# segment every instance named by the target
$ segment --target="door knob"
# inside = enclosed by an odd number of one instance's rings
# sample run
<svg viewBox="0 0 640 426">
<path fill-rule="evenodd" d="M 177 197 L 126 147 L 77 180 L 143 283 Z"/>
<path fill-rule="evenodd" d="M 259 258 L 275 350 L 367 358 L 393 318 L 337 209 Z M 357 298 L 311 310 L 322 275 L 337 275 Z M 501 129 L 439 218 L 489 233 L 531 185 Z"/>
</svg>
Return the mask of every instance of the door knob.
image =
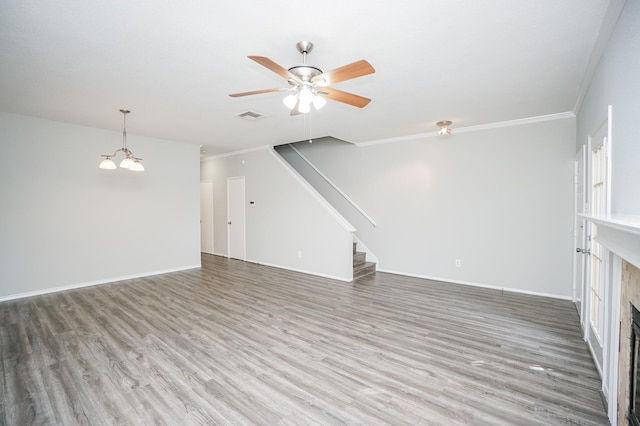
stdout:
<svg viewBox="0 0 640 426">
<path fill-rule="evenodd" d="M 230 221 L 228 221 L 228 225 L 231 225 L 233 223 Z"/>
</svg>

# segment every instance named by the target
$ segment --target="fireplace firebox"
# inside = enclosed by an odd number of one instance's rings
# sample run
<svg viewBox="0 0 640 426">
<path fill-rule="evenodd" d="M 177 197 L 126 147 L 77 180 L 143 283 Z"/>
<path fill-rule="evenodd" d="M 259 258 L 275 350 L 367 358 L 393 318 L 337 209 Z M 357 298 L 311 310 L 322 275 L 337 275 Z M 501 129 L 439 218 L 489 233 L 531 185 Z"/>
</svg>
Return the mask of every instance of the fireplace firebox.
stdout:
<svg viewBox="0 0 640 426">
<path fill-rule="evenodd" d="M 630 373 L 629 381 L 630 385 L 629 402 L 629 410 L 628 415 L 629 424 L 635 426 L 640 426 L 640 340 L 640 312 L 635 306 L 631 305 L 632 315 L 631 344 L 630 369 Z"/>
</svg>

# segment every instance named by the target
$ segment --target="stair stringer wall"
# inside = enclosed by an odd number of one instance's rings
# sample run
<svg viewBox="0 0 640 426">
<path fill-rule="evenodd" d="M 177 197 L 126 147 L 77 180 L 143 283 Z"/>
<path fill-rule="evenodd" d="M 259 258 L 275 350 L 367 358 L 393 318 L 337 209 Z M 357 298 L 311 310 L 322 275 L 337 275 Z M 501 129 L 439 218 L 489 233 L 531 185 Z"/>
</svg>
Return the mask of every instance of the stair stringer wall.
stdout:
<svg viewBox="0 0 640 426">
<path fill-rule="evenodd" d="M 274 147 L 275 152 L 277 153 L 312 187 L 343 217 L 354 226 L 354 242 L 358 243 L 359 251 L 363 251 L 367 253 L 367 261 L 377 263 L 378 259 L 375 254 L 375 250 L 369 246 L 366 240 L 367 232 L 375 232 L 375 227 L 355 208 L 306 162 L 287 144 Z M 319 144 L 332 143 L 352 145 L 332 138 L 323 138 L 313 143 Z M 309 142 L 300 142 L 294 145 L 298 147 L 303 146 Z M 353 172 L 356 173 L 355 167 Z"/>
</svg>

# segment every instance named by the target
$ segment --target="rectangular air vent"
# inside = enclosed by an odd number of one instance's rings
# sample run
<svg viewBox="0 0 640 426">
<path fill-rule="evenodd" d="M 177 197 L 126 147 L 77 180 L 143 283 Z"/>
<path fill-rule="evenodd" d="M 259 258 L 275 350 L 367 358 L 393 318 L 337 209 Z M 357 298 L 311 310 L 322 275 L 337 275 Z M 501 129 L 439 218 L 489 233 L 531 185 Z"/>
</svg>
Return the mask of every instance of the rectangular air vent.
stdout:
<svg viewBox="0 0 640 426">
<path fill-rule="evenodd" d="M 260 119 L 266 117 L 266 115 L 252 111 L 247 111 L 237 115 L 237 117 L 247 120 L 255 121 Z"/>
</svg>

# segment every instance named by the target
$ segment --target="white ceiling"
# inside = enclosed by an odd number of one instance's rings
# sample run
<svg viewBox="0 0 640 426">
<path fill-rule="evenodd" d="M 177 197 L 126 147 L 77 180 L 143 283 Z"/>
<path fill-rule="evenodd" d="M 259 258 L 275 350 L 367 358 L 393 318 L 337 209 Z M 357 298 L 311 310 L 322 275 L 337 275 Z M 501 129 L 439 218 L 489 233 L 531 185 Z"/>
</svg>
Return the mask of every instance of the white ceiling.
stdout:
<svg viewBox="0 0 640 426">
<path fill-rule="evenodd" d="M 130 137 L 138 134 L 204 145 L 207 155 L 330 135 L 353 143 L 436 131 L 438 120 L 452 120 L 455 128 L 564 112 L 573 110 L 609 0 L 399 0 L 325 1 L 305 4 L 279 0 L 213 1 L 209 0 L 161 1 L 4 0 L 0 9 L 0 110 L 108 129 L 121 130 L 122 120 L 119 107 L 133 110 L 127 121 Z M 377 73 L 338 84 L 334 87 L 373 99 L 364 109 L 330 101 L 323 109 L 308 116 L 291 117 L 281 101 L 285 94 L 273 93 L 240 98 L 229 98 L 228 93 L 287 86 L 281 77 L 247 58 L 247 54 L 266 56 L 287 68 L 302 62 L 294 44 L 307 39 L 316 45 L 307 62 L 326 71 L 364 58 L 373 65 Z M 246 121 L 234 116 L 249 110 L 268 115 L 259 121 Z"/>
</svg>

